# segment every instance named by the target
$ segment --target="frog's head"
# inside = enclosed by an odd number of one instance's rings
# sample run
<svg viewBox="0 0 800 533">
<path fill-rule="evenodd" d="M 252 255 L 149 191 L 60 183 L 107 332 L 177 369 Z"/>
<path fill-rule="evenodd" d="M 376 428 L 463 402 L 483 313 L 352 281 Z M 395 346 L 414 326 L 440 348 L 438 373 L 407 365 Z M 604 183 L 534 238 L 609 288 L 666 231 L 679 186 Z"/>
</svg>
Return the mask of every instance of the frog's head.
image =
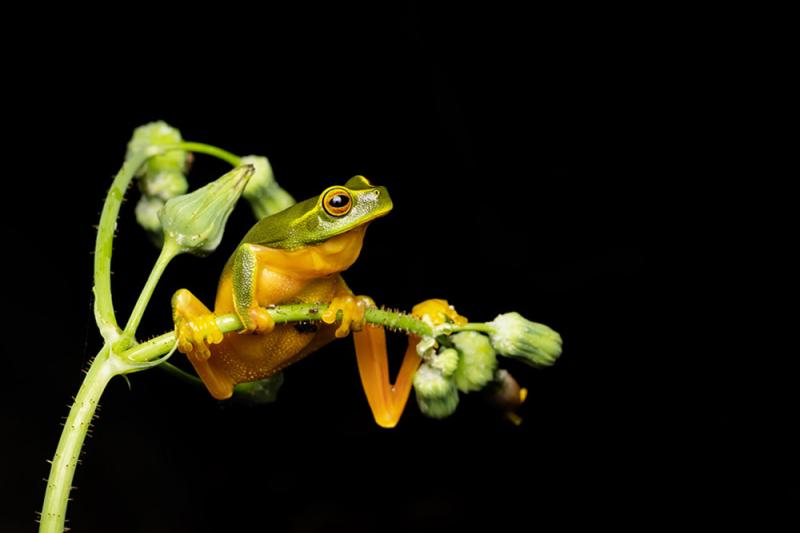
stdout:
<svg viewBox="0 0 800 533">
<path fill-rule="evenodd" d="M 346 182 L 344 186 L 333 186 L 326 189 L 319 195 L 300 202 L 280 212 L 261 220 L 245 237 L 245 241 L 273 248 L 288 249 L 297 249 L 305 246 L 317 244 L 357 229 L 361 235 L 369 222 L 388 213 L 392 209 L 393 205 L 386 188 L 373 186 L 364 176 L 355 176 Z"/>
</svg>

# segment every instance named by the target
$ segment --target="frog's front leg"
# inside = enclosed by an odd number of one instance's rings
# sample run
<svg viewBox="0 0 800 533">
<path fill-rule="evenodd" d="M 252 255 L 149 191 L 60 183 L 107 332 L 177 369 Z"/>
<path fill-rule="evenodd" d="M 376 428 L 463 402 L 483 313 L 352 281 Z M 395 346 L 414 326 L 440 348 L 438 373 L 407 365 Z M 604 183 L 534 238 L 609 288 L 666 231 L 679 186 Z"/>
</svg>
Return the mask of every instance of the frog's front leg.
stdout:
<svg viewBox="0 0 800 533">
<path fill-rule="evenodd" d="M 367 296 L 355 296 L 346 284 L 343 279 L 339 276 L 334 296 L 329 305 L 327 310 L 321 316 L 322 321 L 327 324 L 333 324 L 337 319 L 338 312 L 342 311 L 342 319 L 340 325 L 336 330 L 335 335 L 339 339 L 347 336 L 351 330 L 358 331 L 364 327 L 366 310 L 375 305 L 373 300 Z"/>
<path fill-rule="evenodd" d="M 268 311 L 258 304 L 257 293 L 257 284 L 262 269 L 259 260 L 259 246 L 250 244 L 243 244 L 235 251 L 232 270 L 232 289 L 234 310 L 244 326 L 244 332 L 268 333 L 274 329 L 274 321 Z"/>
</svg>

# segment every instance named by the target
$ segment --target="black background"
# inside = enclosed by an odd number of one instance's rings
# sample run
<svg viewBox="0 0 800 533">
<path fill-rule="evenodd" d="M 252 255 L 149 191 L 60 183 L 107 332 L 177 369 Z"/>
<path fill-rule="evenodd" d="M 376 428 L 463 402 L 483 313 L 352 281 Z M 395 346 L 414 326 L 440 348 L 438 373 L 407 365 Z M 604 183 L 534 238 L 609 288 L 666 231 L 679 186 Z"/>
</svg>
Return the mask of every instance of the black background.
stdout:
<svg viewBox="0 0 800 533">
<path fill-rule="evenodd" d="M 726 194 L 696 156 L 713 145 L 712 122 L 717 126 L 714 77 L 725 54 L 705 43 L 688 15 L 521 11 L 501 7 L 448 9 L 402 4 L 388 8 L 299 8 L 294 13 L 196 12 L 169 17 L 142 12 L 77 21 L 54 14 L 30 26 L 29 39 L 48 39 L 41 53 L 22 40 L 9 49 L 14 82 L 7 108 L 19 147 L 5 202 L 22 206 L 22 214 L 5 214 L 14 280 L 7 291 L 12 327 L 2 337 L 10 395 L 1 408 L 9 460 L 3 461 L 2 531 L 31 530 L 66 406 L 99 342 L 91 314 L 91 251 L 102 199 L 134 126 L 161 118 L 181 129 L 184 138 L 269 156 L 280 184 L 301 199 L 359 173 L 388 188 L 396 206 L 392 214 L 371 226 L 361 258 L 346 276 L 354 290 L 401 310 L 429 297 L 445 297 L 471 320 L 486 320 L 511 309 L 558 329 L 565 341 L 563 358 L 551 369 L 537 371 L 509 362 L 505 365 L 530 392 L 521 428 L 509 425 L 477 395 L 465 396 L 454 416 L 441 422 L 423 418 L 412 400 L 398 428 L 378 429 L 363 398 L 350 342 L 339 342 L 288 369 L 278 403 L 253 409 L 219 402 L 154 370 L 111 382 L 77 477 L 69 524 L 77 531 L 431 531 L 468 526 L 535 528 L 553 520 L 565 527 L 579 521 L 620 526 L 708 523 L 745 517 L 762 494 L 768 456 L 753 461 L 755 408 L 748 393 L 760 379 L 743 365 L 750 355 L 720 348 L 711 303 L 729 302 L 716 257 L 727 241 L 725 215 L 715 213 L 713 202 Z M 231 218 L 222 248 L 207 259 L 180 257 L 168 268 L 140 330 L 143 337 L 169 329 L 169 295 L 182 286 L 211 302 L 221 265 L 252 221 L 249 209 L 240 207 Z M 131 200 L 123 206 L 113 262 L 115 307 L 122 318 L 131 307 L 157 253 L 134 222 Z M 224 172 L 225 165 L 199 155 L 191 175 L 193 186 Z M 402 339 L 391 345 L 399 358 Z"/>
</svg>

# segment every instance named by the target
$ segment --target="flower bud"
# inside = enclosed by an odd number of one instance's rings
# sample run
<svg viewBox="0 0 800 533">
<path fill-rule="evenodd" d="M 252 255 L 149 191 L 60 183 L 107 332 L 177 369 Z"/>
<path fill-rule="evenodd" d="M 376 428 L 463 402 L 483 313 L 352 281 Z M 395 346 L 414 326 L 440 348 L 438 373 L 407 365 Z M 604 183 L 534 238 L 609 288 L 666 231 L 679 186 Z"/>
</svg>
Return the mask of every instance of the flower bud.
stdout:
<svg viewBox="0 0 800 533">
<path fill-rule="evenodd" d="M 142 194 L 136 207 L 136 220 L 148 233 L 154 243 L 160 246 L 163 240 L 162 228 L 158 216 L 159 211 L 167 200 L 185 193 L 189 187 L 185 175 L 190 155 L 183 151 L 172 150 L 168 152 L 150 157 L 137 172 L 139 188 Z M 127 158 L 145 154 L 158 153 L 162 147 L 182 142 L 180 131 L 159 120 L 136 128 L 128 145 Z"/>
<path fill-rule="evenodd" d="M 441 372 L 446 377 L 451 377 L 454 373 L 458 366 L 459 360 L 459 356 L 457 350 L 451 348 L 447 348 L 433 356 L 430 365 Z"/>
<path fill-rule="evenodd" d="M 421 358 L 426 359 L 430 358 L 434 356 L 437 343 L 436 339 L 432 336 L 424 336 L 416 343 L 416 349 L 417 353 Z"/>
<path fill-rule="evenodd" d="M 204 255 L 214 251 L 221 241 L 227 220 L 254 169 L 250 164 L 235 168 L 215 181 L 191 193 L 170 199 L 159 214 L 166 241 L 175 244 L 181 252 L 188 252 L 198 255 Z"/>
<path fill-rule="evenodd" d="M 485 393 L 488 400 L 497 407 L 506 412 L 512 412 L 523 404 L 526 398 L 528 393 L 527 389 L 521 387 L 514 377 L 506 369 L 499 369 L 495 374 L 494 379 L 490 387 L 485 388 Z"/>
<path fill-rule="evenodd" d="M 244 191 L 244 197 L 250 204 L 254 214 L 258 220 L 281 211 L 289 207 L 295 203 L 294 198 L 280 186 L 275 179 L 269 160 L 265 157 L 250 155 L 241 158 L 241 164 L 251 164 L 255 169 L 254 173 Z"/>
<path fill-rule="evenodd" d="M 165 201 L 176 196 L 183 194 L 188 190 L 188 183 L 182 171 L 170 169 L 168 170 L 161 170 L 156 173 L 140 178 L 139 183 L 143 197 L 159 198 Z"/>
<path fill-rule="evenodd" d="M 152 197 L 142 196 L 136 206 L 135 211 L 136 219 L 140 226 L 153 236 L 156 244 L 161 245 L 163 238 L 161 223 L 159 216 L 160 211 L 163 209 L 165 203 L 163 199 L 156 197 Z"/>
<path fill-rule="evenodd" d="M 502 355 L 517 358 L 533 366 L 551 366 L 562 352 L 562 341 L 559 334 L 545 325 L 529 321 L 516 312 L 512 312 L 497 316 L 494 321 L 487 323 L 493 330 L 490 336 L 493 347 Z"/>
<path fill-rule="evenodd" d="M 413 383 L 415 391 L 417 402 L 421 412 L 428 417 L 440 419 L 451 415 L 455 410 L 459 401 L 458 392 L 452 379 L 445 378 L 439 370 L 423 363 L 416 372 Z"/>
<path fill-rule="evenodd" d="M 129 159 L 134 156 L 142 153 L 151 155 L 159 152 L 162 147 L 182 142 L 181 132 L 162 121 L 157 121 L 146 124 L 135 129 L 132 137 L 129 142 L 126 157 Z M 186 152 L 176 150 L 153 156 L 140 168 L 137 175 L 146 179 L 153 179 L 163 172 L 183 174 L 186 170 L 188 156 Z"/>
<path fill-rule="evenodd" d="M 467 331 L 454 334 L 450 337 L 460 355 L 459 362 L 454 374 L 455 385 L 463 392 L 467 392 L 479 390 L 492 380 L 497 363 L 495 352 L 486 335 L 473 331 Z"/>
</svg>

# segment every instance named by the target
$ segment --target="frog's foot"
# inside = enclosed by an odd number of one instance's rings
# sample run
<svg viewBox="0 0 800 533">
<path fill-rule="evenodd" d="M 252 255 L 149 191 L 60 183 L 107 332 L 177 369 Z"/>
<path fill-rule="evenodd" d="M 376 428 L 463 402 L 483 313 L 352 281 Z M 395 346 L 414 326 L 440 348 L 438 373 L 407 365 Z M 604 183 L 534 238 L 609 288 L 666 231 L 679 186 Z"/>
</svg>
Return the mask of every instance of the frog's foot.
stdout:
<svg viewBox="0 0 800 533">
<path fill-rule="evenodd" d="M 414 306 L 412 310 L 412 315 L 422 320 L 427 320 L 434 325 L 440 325 L 444 323 L 451 323 L 457 325 L 463 325 L 468 323 L 468 319 L 458 314 L 453 306 L 443 299 L 429 299 Z"/>
<path fill-rule="evenodd" d="M 179 289 L 172 298 L 173 317 L 178 345 L 178 350 L 190 357 L 203 361 L 207 360 L 210 356 L 209 344 L 217 344 L 222 341 L 223 335 L 215 320 L 215 316 L 205 305 L 186 289 Z"/>
<path fill-rule="evenodd" d="M 340 338 L 347 336 L 352 328 L 353 331 L 361 331 L 365 323 L 365 314 L 367 309 L 375 306 L 374 301 L 367 296 L 355 296 L 351 294 L 334 296 L 328 308 L 322 315 L 322 321 L 328 324 L 332 324 L 336 321 L 338 312 L 342 310 L 342 320 L 340 325 L 335 332 L 335 337 Z"/>
<path fill-rule="evenodd" d="M 240 333 L 250 333 L 265 334 L 273 331 L 275 324 L 274 320 L 266 308 L 256 305 L 247 308 L 244 313 L 237 313 L 245 328 Z"/>
</svg>

